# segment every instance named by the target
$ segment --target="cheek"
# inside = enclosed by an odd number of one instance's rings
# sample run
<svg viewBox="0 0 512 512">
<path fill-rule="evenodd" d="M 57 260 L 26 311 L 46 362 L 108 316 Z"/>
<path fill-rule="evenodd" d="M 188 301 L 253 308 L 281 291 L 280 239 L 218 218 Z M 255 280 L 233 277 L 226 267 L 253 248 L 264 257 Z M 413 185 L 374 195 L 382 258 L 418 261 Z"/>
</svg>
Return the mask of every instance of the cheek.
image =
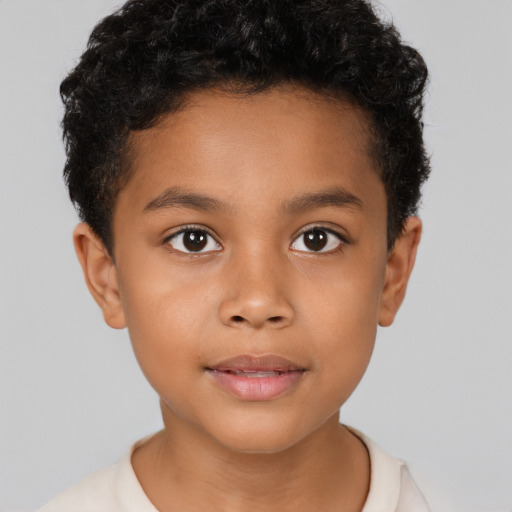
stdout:
<svg viewBox="0 0 512 512">
<path fill-rule="evenodd" d="M 370 360 L 374 345 L 377 329 L 380 298 L 384 271 L 384 266 L 371 265 L 361 260 L 357 265 L 340 266 L 338 271 L 322 278 L 320 274 L 316 276 L 315 286 L 300 291 L 301 296 L 309 298 L 303 304 L 301 316 L 308 319 L 308 335 L 304 340 L 315 343 L 314 355 L 316 365 L 322 370 L 320 374 L 325 381 L 325 387 L 334 399 L 346 400 L 362 377 Z M 376 269 L 370 273 L 368 269 Z"/>
<path fill-rule="evenodd" d="M 318 328 L 317 349 L 318 361 L 322 368 L 322 375 L 334 377 L 332 382 L 335 388 L 339 385 L 342 389 L 353 390 L 364 373 L 372 355 L 377 331 L 377 324 L 375 320 L 377 307 L 368 308 L 366 303 L 352 300 L 338 305 L 323 309 L 320 318 L 326 319 Z"/>
<path fill-rule="evenodd" d="M 307 317 L 313 322 L 317 321 L 318 327 L 332 333 L 347 335 L 355 340 L 359 338 L 366 339 L 365 333 L 375 333 L 378 321 L 378 314 L 385 272 L 385 258 L 375 258 L 367 257 L 359 251 L 347 255 L 341 262 L 314 269 L 310 272 L 305 268 L 300 269 L 303 276 L 296 289 L 297 304 L 303 317 Z"/>
<path fill-rule="evenodd" d="M 172 380 L 174 375 L 178 376 L 182 368 L 200 368 L 207 341 L 205 334 L 208 330 L 208 323 L 212 317 L 214 306 L 208 294 L 200 293 L 198 288 L 200 284 L 189 278 L 185 279 L 182 272 L 171 273 L 168 268 L 159 271 L 155 266 L 147 265 L 154 270 L 129 274 L 131 279 L 121 280 L 122 297 L 128 329 L 136 357 L 145 375 L 154 386 L 156 381 Z"/>
</svg>

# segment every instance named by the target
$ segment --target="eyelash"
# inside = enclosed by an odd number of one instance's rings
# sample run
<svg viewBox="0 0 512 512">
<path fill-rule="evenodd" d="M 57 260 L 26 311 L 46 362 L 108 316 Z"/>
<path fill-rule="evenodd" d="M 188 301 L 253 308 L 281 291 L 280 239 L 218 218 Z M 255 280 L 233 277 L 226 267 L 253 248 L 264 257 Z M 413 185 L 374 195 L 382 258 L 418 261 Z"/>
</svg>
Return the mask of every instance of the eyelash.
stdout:
<svg viewBox="0 0 512 512">
<path fill-rule="evenodd" d="M 309 225 L 304 228 L 296 235 L 294 237 L 290 246 L 291 248 L 307 233 L 315 231 L 326 233 L 337 238 L 339 242 L 338 246 L 332 249 L 326 251 L 302 250 L 292 249 L 296 252 L 312 254 L 328 254 L 341 251 L 345 245 L 349 244 L 349 242 L 345 236 L 334 230 L 321 225 Z M 222 248 L 221 244 L 217 240 L 215 236 L 208 229 L 203 226 L 193 225 L 185 225 L 176 232 L 164 239 L 163 244 L 166 245 L 170 245 L 171 240 L 178 238 L 182 234 L 189 232 L 199 232 L 204 233 L 214 241 L 218 246 Z M 184 254 L 190 256 L 198 256 L 218 251 L 188 251 L 177 249 L 171 246 L 173 252 Z M 209 243 L 207 240 L 206 245 Z"/>
</svg>

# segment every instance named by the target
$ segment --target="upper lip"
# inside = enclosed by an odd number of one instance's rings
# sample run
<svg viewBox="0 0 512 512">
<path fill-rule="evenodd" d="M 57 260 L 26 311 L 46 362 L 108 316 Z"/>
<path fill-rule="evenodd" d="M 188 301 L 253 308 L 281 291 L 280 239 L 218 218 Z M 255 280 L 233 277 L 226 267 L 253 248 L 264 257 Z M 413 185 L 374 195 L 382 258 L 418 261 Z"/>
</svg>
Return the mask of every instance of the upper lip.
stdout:
<svg viewBox="0 0 512 512">
<path fill-rule="evenodd" d="M 264 355 L 258 356 L 246 355 L 242 355 L 224 360 L 218 363 L 207 367 L 206 369 L 223 372 L 234 371 L 244 371 L 248 372 L 269 371 L 283 372 L 298 371 L 305 371 L 304 367 L 280 356 L 274 355 Z"/>
</svg>

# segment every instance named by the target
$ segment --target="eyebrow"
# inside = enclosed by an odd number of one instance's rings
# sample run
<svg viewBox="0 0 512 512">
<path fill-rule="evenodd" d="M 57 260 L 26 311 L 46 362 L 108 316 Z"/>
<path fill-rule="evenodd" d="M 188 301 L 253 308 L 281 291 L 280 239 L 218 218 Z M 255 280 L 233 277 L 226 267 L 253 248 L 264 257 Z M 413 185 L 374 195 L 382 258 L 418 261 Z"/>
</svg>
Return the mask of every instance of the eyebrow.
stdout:
<svg viewBox="0 0 512 512">
<path fill-rule="evenodd" d="M 337 187 L 337 188 L 301 195 L 288 201 L 284 205 L 284 211 L 288 213 L 297 213 L 314 209 L 332 206 L 337 207 L 354 207 L 360 210 L 364 210 L 364 205 L 361 199 L 344 189 Z"/>
<path fill-rule="evenodd" d="M 204 212 L 225 211 L 229 209 L 227 203 L 215 198 L 210 197 L 202 194 L 189 192 L 179 187 L 171 187 L 166 190 L 148 203 L 143 210 L 146 212 L 150 212 L 168 208 L 179 207 L 184 207 Z M 360 210 L 364 209 L 363 202 L 356 196 L 342 188 L 337 188 L 300 195 L 290 200 L 285 202 L 282 209 L 285 213 L 293 214 L 320 208 L 332 206 L 337 207 L 354 207 Z"/>
<path fill-rule="evenodd" d="M 181 188 L 173 187 L 167 189 L 162 193 L 152 200 L 145 206 L 144 211 L 149 212 L 167 208 L 180 207 L 184 207 L 204 212 L 226 210 L 227 204 L 217 199 L 197 193 L 188 192 Z"/>
</svg>

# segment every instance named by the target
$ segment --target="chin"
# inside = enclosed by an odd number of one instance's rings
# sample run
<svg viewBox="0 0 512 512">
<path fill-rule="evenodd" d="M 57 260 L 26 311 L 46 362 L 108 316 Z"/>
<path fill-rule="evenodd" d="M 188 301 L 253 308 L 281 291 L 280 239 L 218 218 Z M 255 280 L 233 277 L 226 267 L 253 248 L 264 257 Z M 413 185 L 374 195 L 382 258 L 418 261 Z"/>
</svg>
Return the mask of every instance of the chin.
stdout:
<svg viewBox="0 0 512 512">
<path fill-rule="evenodd" d="M 219 443 L 229 450 L 241 454 L 276 454 L 285 451 L 300 442 L 303 438 L 307 436 L 307 432 L 303 432 L 298 425 L 287 425 L 275 418 L 272 420 L 261 421 L 255 420 L 249 422 L 245 421 L 237 423 L 232 421 L 229 426 L 220 426 L 218 434 L 211 432 Z"/>
<path fill-rule="evenodd" d="M 290 439 L 289 437 L 281 436 L 277 438 L 274 436 L 268 436 L 265 432 L 260 435 L 251 438 L 243 437 L 239 437 L 222 440 L 222 444 L 231 451 L 242 454 L 251 454 L 268 455 L 277 454 L 285 451 L 298 443 L 301 439 Z"/>
</svg>

